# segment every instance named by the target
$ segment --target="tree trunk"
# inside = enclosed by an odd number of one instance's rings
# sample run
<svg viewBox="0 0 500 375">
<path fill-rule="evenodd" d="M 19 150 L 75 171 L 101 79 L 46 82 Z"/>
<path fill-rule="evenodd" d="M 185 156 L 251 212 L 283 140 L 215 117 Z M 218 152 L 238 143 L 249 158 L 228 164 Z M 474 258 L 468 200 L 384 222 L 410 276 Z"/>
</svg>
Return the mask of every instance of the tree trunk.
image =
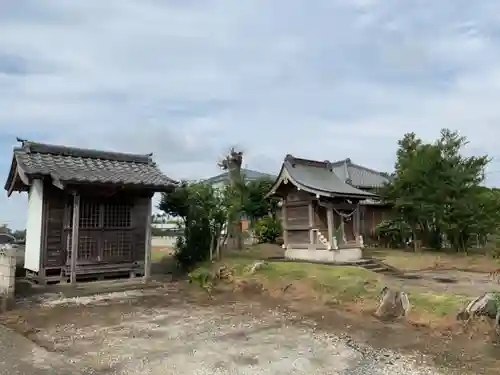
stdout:
<svg viewBox="0 0 500 375">
<path fill-rule="evenodd" d="M 242 237 L 241 212 L 236 212 L 232 220 L 229 224 L 228 229 L 228 247 L 239 250 L 243 249 Z M 241 199 L 242 191 L 241 192 L 242 186 L 241 168 L 236 168 L 229 171 L 230 183 L 237 193 L 238 198 Z M 239 201 L 238 204 L 242 204 Z M 231 241 L 231 247 L 229 244 Z"/>
<path fill-rule="evenodd" d="M 216 233 L 212 232 L 210 244 L 210 252 L 209 257 L 210 261 L 213 261 L 214 246 L 215 234 Z"/>
<path fill-rule="evenodd" d="M 229 180 L 230 185 L 236 195 L 235 198 L 237 200 L 236 205 L 236 210 L 230 215 L 227 233 L 228 233 L 228 245 L 237 249 L 242 249 L 243 247 L 242 239 L 241 216 L 241 210 L 242 198 L 244 187 L 244 182 L 241 173 L 241 169 L 243 158 L 243 152 L 236 152 L 233 147 L 228 155 L 219 165 L 221 167 L 228 172 Z"/>
<path fill-rule="evenodd" d="M 417 252 L 417 245 L 416 234 L 414 229 L 412 229 L 412 234 L 413 250 L 415 252 Z"/>
</svg>

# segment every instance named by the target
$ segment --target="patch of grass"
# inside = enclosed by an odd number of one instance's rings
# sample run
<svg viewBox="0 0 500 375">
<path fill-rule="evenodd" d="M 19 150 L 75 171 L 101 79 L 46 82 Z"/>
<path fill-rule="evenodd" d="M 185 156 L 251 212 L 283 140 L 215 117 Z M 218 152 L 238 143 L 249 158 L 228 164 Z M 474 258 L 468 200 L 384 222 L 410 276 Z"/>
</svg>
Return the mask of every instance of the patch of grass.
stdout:
<svg viewBox="0 0 500 375">
<path fill-rule="evenodd" d="M 164 257 L 171 256 L 166 253 L 167 252 L 155 250 L 153 248 L 153 250 L 151 253 L 151 259 L 153 262 L 157 262 L 161 261 Z"/>
<path fill-rule="evenodd" d="M 242 250 L 236 250 L 224 251 L 223 253 L 225 257 L 235 258 L 258 259 L 264 260 L 269 258 L 284 257 L 284 249 L 277 245 L 273 244 L 259 244 L 257 245 L 251 246 Z"/>
<path fill-rule="evenodd" d="M 344 305 L 354 309 L 363 310 L 377 306 L 382 288 L 386 285 L 387 280 L 377 274 L 360 267 L 348 266 L 339 266 L 292 262 L 277 262 L 269 261 L 253 275 L 248 275 L 248 268 L 257 260 L 265 260 L 270 249 L 259 246 L 242 251 L 226 252 L 222 260 L 213 264 L 207 263 L 200 265 L 201 269 L 209 268 L 214 269 L 222 263 L 233 269 L 235 277 L 239 279 L 254 279 L 260 282 L 268 289 L 280 290 L 285 285 L 291 284 L 299 288 L 301 294 L 300 299 L 305 298 L 318 299 L 329 305 Z M 468 299 L 466 296 L 426 291 L 411 288 L 404 288 L 408 293 L 411 305 L 417 319 L 422 318 L 426 321 L 438 321 L 442 318 L 453 317 Z M 429 262 L 429 258 L 415 265 L 418 254 L 395 250 L 395 254 L 388 254 L 400 263 L 398 268 L 408 267 L 421 267 Z M 383 254 L 393 250 L 378 250 L 378 255 Z M 271 253 L 277 253 L 278 249 L 272 249 Z M 317 301 L 310 303 L 322 303 Z"/>
<path fill-rule="evenodd" d="M 315 264 L 285 262 L 281 263 L 270 263 L 267 269 L 263 270 L 262 274 L 270 280 L 280 279 L 286 281 L 300 281 L 309 284 L 311 288 L 320 293 L 325 295 L 326 299 L 332 300 L 338 302 L 354 302 L 360 299 L 374 298 L 380 291 L 382 287 L 377 275 L 359 267 L 339 266 L 332 266 Z"/>
<path fill-rule="evenodd" d="M 409 295 L 410 302 L 415 310 L 418 312 L 426 313 L 437 317 L 454 316 L 469 298 L 465 296 L 449 294 L 426 293 L 416 292 L 412 293 L 410 290 Z"/>
</svg>

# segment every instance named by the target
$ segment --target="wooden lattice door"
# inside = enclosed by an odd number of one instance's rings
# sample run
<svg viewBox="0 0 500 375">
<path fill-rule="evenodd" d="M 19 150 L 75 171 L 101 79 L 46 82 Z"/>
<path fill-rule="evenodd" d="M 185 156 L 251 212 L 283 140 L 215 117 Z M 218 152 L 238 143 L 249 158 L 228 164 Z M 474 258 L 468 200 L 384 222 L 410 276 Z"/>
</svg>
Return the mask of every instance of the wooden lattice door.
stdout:
<svg viewBox="0 0 500 375">
<path fill-rule="evenodd" d="M 85 199 L 83 196 L 80 201 L 79 230 L 78 256 L 77 264 L 101 263 L 123 262 L 132 260 L 133 239 L 132 232 L 132 206 L 121 202 L 101 202 L 91 199 Z M 67 263 L 70 264 L 72 242 L 72 223 L 73 205 L 68 201 L 67 212 L 67 222 L 65 233 L 66 237 Z"/>
</svg>

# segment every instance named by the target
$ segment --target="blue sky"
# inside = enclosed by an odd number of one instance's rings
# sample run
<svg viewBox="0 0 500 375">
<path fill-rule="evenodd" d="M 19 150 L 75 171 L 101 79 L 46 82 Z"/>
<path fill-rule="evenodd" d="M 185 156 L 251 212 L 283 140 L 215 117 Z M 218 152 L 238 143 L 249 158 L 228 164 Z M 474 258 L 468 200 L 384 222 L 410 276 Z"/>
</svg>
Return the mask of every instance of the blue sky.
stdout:
<svg viewBox="0 0 500 375">
<path fill-rule="evenodd" d="M 0 155 L 0 174 L 6 177 L 16 136 L 40 141 L 129 152 L 152 152 L 166 174 L 177 179 L 207 177 L 217 173 L 216 161 L 233 145 L 243 150 L 248 168 L 276 173 L 286 153 L 311 158 L 335 160 L 350 157 L 356 163 L 386 171 L 392 170 L 397 139 L 410 130 L 427 139 L 434 139 L 442 126 L 458 130 L 470 139 L 469 153 L 487 153 L 494 158 L 487 177 L 489 185 L 500 185 L 500 127 L 500 1 L 431 0 L 264 0 L 242 1 L 210 0 L 102 0 L 69 1 L 53 0 L 3 0 L 0 6 Z M 9 199 L 0 195 L 0 221 L 19 229 L 24 226 L 27 197 L 15 194 Z"/>
</svg>

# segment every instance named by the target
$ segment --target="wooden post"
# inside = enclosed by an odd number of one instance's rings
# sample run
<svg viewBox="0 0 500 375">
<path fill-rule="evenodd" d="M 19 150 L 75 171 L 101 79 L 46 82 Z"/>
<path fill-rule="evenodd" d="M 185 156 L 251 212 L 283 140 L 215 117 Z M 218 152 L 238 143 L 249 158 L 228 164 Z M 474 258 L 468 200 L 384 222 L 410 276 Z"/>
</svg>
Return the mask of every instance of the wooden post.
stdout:
<svg viewBox="0 0 500 375">
<path fill-rule="evenodd" d="M 80 195 L 76 193 L 73 193 L 73 211 L 72 224 L 71 261 L 70 280 L 71 284 L 76 285 L 76 272 L 78 255 L 79 241 L 79 223 L 80 199 Z"/>
<path fill-rule="evenodd" d="M 358 202 L 355 213 L 354 214 L 354 223 L 353 223 L 355 239 L 357 245 L 358 244 L 359 246 L 360 236 L 360 210 L 361 208 L 359 202 Z"/>
<path fill-rule="evenodd" d="M 314 242 L 315 238 L 314 239 L 315 231 L 313 230 L 314 228 L 314 208 L 313 203 L 311 200 L 308 206 L 309 214 L 309 229 L 310 243 L 311 245 L 315 243 Z"/>
<path fill-rule="evenodd" d="M 341 243 L 344 244 L 346 243 L 345 238 L 346 240 L 345 231 L 345 221 L 344 217 L 340 216 L 340 225 Z"/>
<path fill-rule="evenodd" d="M 376 223 L 375 214 L 375 210 L 372 205 L 371 207 L 372 215 L 371 226 L 370 231 L 373 233 L 375 233 Z"/>
<path fill-rule="evenodd" d="M 330 244 L 331 249 L 335 249 L 333 237 L 334 228 L 334 224 L 333 209 L 331 205 L 327 208 L 327 216 L 328 236 L 328 240 Z"/>
<path fill-rule="evenodd" d="M 145 245 L 144 268 L 144 275 L 143 280 L 146 284 L 148 282 L 151 276 L 151 254 L 152 246 L 151 239 L 152 241 L 151 234 L 151 227 L 152 221 L 151 223 L 152 209 L 152 198 L 149 198 L 147 216 L 145 240 Z"/>
<path fill-rule="evenodd" d="M 366 207 L 365 205 L 361 205 L 360 208 L 360 235 L 364 236 L 366 232 L 365 216 L 366 211 Z"/>
<path fill-rule="evenodd" d="M 285 249 L 289 248 L 288 247 L 288 224 L 287 205 L 287 201 L 285 197 L 282 202 L 282 217 L 283 237 L 283 244 Z"/>
</svg>

